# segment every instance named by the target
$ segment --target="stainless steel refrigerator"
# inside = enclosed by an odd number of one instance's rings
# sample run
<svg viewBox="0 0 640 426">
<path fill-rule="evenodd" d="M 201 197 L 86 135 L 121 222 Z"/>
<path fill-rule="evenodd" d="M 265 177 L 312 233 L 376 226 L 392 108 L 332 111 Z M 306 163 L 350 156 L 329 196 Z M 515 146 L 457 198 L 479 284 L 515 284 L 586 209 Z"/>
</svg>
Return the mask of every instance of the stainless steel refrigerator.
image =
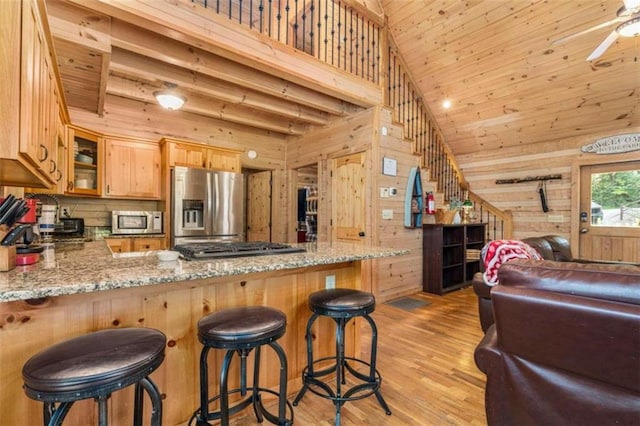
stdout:
<svg viewBox="0 0 640 426">
<path fill-rule="evenodd" d="M 244 182 L 243 175 L 239 173 L 216 171 L 183 167 L 176 167 L 172 170 L 171 179 L 171 245 L 199 242 L 220 241 L 244 241 Z"/>
</svg>

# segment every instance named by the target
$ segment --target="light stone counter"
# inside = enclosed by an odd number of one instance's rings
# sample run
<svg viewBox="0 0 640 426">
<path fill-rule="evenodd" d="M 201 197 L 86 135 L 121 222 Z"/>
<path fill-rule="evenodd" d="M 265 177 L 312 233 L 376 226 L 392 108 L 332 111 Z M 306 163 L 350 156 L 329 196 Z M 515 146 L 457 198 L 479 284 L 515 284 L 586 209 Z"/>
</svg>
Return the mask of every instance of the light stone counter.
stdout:
<svg viewBox="0 0 640 426">
<path fill-rule="evenodd" d="M 80 243 L 56 243 L 52 250 L 45 250 L 41 260 L 36 265 L 18 266 L 10 272 L 0 272 L 0 302 L 4 302 L 109 290 L 183 281 L 298 268 L 402 255 L 410 252 L 406 249 L 394 249 L 362 246 L 340 243 L 313 243 L 301 244 L 307 251 L 303 253 L 243 257 L 239 258 L 186 261 L 160 262 L 154 252 L 113 255 L 104 241 Z"/>
</svg>

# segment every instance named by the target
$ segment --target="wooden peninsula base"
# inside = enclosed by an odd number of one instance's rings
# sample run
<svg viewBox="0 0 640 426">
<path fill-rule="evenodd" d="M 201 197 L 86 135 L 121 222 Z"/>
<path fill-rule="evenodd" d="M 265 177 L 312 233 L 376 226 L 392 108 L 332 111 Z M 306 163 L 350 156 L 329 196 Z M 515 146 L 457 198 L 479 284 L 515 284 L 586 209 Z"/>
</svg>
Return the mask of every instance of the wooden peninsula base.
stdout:
<svg viewBox="0 0 640 426">
<path fill-rule="evenodd" d="M 167 337 L 166 358 L 162 365 L 151 377 L 162 391 L 164 407 L 163 425 L 185 425 L 199 403 L 198 363 L 201 346 L 197 338 L 197 321 L 204 315 L 222 308 L 253 305 L 264 305 L 277 308 L 286 313 L 288 321 L 286 335 L 279 340 L 288 357 L 289 396 L 293 395 L 301 386 L 301 373 L 306 362 L 304 337 L 306 322 L 310 315 L 307 305 L 308 294 L 324 288 L 326 276 L 334 275 L 338 287 L 361 288 L 361 260 L 344 263 L 161 284 L 157 285 L 33 299 L 0 303 L 0 425 L 36 425 L 42 422 L 42 405 L 27 398 L 22 390 L 21 367 L 32 354 L 59 341 L 96 330 L 120 327 L 151 327 L 161 330 Z M 132 388 L 112 394 L 109 410 L 111 425 L 131 424 L 133 395 Z M 75 404 L 65 422 L 65 426 L 97 424 L 94 401 L 82 401 Z M 278 365 L 274 356 L 268 348 L 262 351 L 261 382 L 269 387 L 275 387 L 278 375 Z M 319 328 L 313 335 L 323 337 L 315 343 L 321 353 L 329 354 L 334 348 L 333 337 L 334 322 L 329 320 L 317 322 Z M 357 340 L 355 322 L 350 322 L 348 331 L 349 353 L 353 354 Z M 217 386 L 217 368 L 210 368 L 210 384 Z M 221 365 L 221 356 L 217 352 L 214 362 Z M 229 377 L 238 377 L 233 371 Z"/>
</svg>

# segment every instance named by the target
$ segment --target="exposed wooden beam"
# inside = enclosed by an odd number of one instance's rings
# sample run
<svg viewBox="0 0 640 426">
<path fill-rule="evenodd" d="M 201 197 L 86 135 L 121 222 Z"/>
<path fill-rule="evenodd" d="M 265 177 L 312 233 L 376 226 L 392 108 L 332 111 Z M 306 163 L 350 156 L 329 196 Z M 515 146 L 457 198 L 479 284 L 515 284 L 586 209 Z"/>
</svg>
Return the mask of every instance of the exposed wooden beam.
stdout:
<svg viewBox="0 0 640 426">
<path fill-rule="evenodd" d="M 368 107 L 382 103 L 382 93 L 379 86 L 347 73 L 340 72 L 330 65 L 317 61 L 310 60 L 307 55 L 275 42 L 260 33 L 244 28 L 229 20 L 212 14 L 205 16 L 201 14 L 202 10 L 196 10 L 191 2 L 148 0 L 131 1 L 127 0 L 68 0 L 74 3 L 87 6 L 106 14 L 200 48 L 209 52 L 246 65 L 274 76 L 279 76 L 302 86 L 316 88 L 329 95 L 363 107 Z M 180 29 L 175 29 L 175 22 L 180 22 Z"/>
<path fill-rule="evenodd" d="M 151 81 L 170 82 L 177 85 L 182 89 L 212 97 L 224 102 L 247 107 L 316 125 L 324 125 L 329 122 L 328 114 L 309 107 L 244 88 L 182 68 L 164 63 L 114 47 L 110 69 L 117 73 L 132 76 L 137 79 Z"/>
<path fill-rule="evenodd" d="M 250 126 L 271 130 L 280 133 L 291 135 L 302 135 L 306 131 L 305 126 L 298 123 L 251 109 L 216 101 L 206 97 L 191 94 L 182 109 L 187 112 L 243 124 Z M 112 75 L 107 86 L 107 93 L 149 103 L 156 103 L 153 93 L 157 87 Z"/>
<path fill-rule="evenodd" d="M 112 40 L 113 46 L 127 50 L 203 74 L 260 92 L 284 99 L 289 100 L 336 115 L 344 115 L 361 109 L 348 103 L 325 94 L 284 80 L 267 74 L 260 73 L 253 69 L 180 42 L 153 33 L 120 21 L 113 21 L 112 26 Z"/>
</svg>

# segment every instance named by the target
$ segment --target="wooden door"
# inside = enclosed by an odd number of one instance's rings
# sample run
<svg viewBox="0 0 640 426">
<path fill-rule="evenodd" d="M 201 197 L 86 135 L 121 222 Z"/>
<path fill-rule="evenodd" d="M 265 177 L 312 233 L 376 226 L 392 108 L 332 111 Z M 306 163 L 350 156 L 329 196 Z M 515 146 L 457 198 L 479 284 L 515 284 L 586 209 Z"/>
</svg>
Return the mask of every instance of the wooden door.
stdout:
<svg viewBox="0 0 640 426">
<path fill-rule="evenodd" d="M 247 241 L 271 241 L 271 200 L 272 196 L 271 181 L 271 171 L 264 171 L 255 173 L 249 174 L 247 181 Z"/>
<path fill-rule="evenodd" d="M 580 216 L 579 255 L 580 259 L 640 262 L 640 160 L 620 163 L 582 166 L 580 170 Z"/>
<path fill-rule="evenodd" d="M 352 242 L 365 241 L 365 172 L 365 153 L 357 153 L 334 159 L 332 163 L 331 176 L 332 198 L 332 241 Z"/>
</svg>

